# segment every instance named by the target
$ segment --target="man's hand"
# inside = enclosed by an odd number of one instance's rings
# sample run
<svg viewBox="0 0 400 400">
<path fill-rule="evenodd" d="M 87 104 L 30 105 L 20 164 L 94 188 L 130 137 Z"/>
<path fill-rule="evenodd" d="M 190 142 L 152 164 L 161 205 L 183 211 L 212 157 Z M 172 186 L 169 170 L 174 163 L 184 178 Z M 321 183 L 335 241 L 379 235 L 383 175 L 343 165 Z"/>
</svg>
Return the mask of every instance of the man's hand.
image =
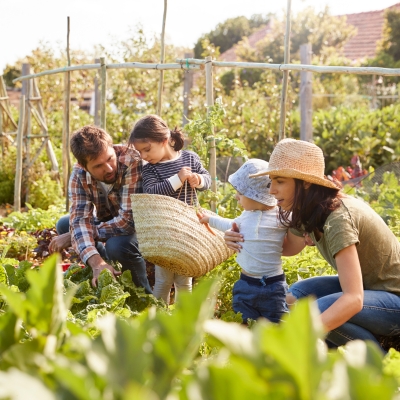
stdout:
<svg viewBox="0 0 400 400">
<path fill-rule="evenodd" d="M 71 234 L 68 232 L 55 237 L 51 240 L 51 241 L 49 245 L 49 251 L 50 253 L 59 252 L 71 246 Z"/>
<path fill-rule="evenodd" d="M 89 258 L 87 262 L 92 269 L 93 273 L 92 286 L 97 287 L 98 278 L 102 270 L 106 268 L 110 270 L 114 278 L 117 276 L 121 275 L 121 271 L 116 271 L 112 266 L 108 264 L 102 259 L 100 255 L 93 255 L 93 256 Z"/>
<path fill-rule="evenodd" d="M 195 188 L 199 186 L 201 182 L 200 176 L 198 174 L 194 173 L 192 173 L 190 177 L 187 179 L 189 184 L 192 187 L 190 188 Z"/>
<path fill-rule="evenodd" d="M 244 242 L 243 235 L 239 233 L 239 229 L 236 223 L 234 221 L 232 224 L 232 229 L 230 230 L 225 231 L 224 238 L 227 247 L 235 251 L 235 252 L 239 252 L 242 247 L 239 242 Z"/>
<path fill-rule="evenodd" d="M 178 174 L 178 176 L 182 183 L 183 183 L 188 179 L 189 179 L 192 174 L 191 172 L 191 168 L 189 167 L 182 167 Z"/>
</svg>

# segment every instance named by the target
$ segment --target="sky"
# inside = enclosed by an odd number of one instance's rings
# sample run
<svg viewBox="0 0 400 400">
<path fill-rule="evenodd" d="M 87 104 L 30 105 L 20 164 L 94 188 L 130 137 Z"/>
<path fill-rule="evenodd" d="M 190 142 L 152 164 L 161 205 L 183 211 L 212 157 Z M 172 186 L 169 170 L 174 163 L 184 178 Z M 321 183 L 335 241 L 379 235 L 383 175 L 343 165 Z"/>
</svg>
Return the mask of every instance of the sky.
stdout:
<svg viewBox="0 0 400 400">
<path fill-rule="evenodd" d="M 0 75 L 7 64 L 11 64 L 29 54 L 37 47 L 41 41 L 47 43 L 52 47 L 65 49 L 67 33 L 67 17 L 70 16 L 70 48 L 92 51 L 97 43 L 106 47 L 112 43 L 112 38 L 123 39 L 129 37 L 129 32 L 140 23 L 148 36 L 161 35 L 164 6 L 164 0 L 9 0 L 0 0 Z M 243 15 L 249 18 L 254 14 L 283 13 L 287 5 L 288 0 L 167 0 L 166 41 L 177 46 L 186 46 L 192 48 L 200 36 L 214 29 L 217 24 L 231 18 Z M 370 11 L 383 9 L 397 3 L 399 0 L 291 0 L 291 8 L 294 13 L 308 6 L 312 6 L 318 11 L 329 5 L 332 15 L 337 15 Z M 101 53 L 93 56 L 101 57 Z"/>
</svg>

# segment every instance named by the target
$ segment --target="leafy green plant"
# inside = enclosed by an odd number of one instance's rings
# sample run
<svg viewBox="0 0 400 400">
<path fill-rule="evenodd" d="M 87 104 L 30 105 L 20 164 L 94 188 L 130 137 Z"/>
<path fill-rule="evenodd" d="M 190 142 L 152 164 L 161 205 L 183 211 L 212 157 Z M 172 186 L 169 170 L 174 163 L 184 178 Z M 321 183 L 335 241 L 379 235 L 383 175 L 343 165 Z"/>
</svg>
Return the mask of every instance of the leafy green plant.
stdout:
<svg viewBox="0 0 400 400">
<path fill-rule="evenodd" d="M 283 323 L 278 325 L 262 321 L 252 324 L 251 331 L 237 323 L 211 320 L 217 289 L 212 279 L 201 282 L 191 294 L 184 293 L 171 314 L 152 307 L 135 318 L 125 318 L 114 312 L 98 313 L 96 318 L 82 326 L 69 317 L 67 309 L 77 291 L 76 287 L 63 288 L 61 271 L 56 257 L 51 257 L 40 269 L 25 271 L 31 287 L 24 293 L 18 293 L 2 279 L 0 291 L 8 306 L 0 315 L 0 368 L 1 396 L 11 398 L 20 397 L 29 390 L 51 399 L 63 398 L 86 399 L 142 399 L 159 400 L 168 398 L 205 400 L 218 398 L 242 399 L 249 396 L 256 399 L 273 398 L 279 399 L 344 398 L 365 399 L 370 398 L 393 399 L 397 386 L 396 378 L 398 352 L 391 352 L 389 357 L 383 360 L 380 351 L 372 344 L 361 342 L 350 343 L 338 352 L 328 352 L 323 340 L 322 327 L 315 304 L 308 300 L 301 300 Z M 98 291 L 102 293 L 112 283 L 106 271 L 99 280 Z M 65 275 L 71 278 L 76 273 L 74 267 Z M 89 324 L 97 332 L 90 336 Z"/>
<path fill-rule="evenodd" d="M 47 210 L 45 210 L 38 208 L 34 208 L 29 204 L 27 204 L 28 212 L 13 212 L 6 217 L 1 219 L 0 222 L 5 225 L 13 228 L 17 231 L 22 231 L 29 232 L 49 228 L 53 228 L 60 217 L 65 214 L 65 207 L 53 205 L 49 206 Z"/>
</svg>

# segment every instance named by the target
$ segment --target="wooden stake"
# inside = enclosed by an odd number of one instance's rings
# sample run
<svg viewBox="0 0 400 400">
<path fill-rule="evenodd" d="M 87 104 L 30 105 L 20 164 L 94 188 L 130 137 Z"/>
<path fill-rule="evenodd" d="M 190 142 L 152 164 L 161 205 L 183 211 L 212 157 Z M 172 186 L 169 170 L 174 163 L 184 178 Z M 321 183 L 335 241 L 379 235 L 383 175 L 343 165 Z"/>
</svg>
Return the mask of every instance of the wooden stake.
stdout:
<svg viewBox="0 0 400 400">
<path fill-rule="evenodd" d="M 287 69 L 283 73 L 283 77 L 281 97 L 280 108 L 281 108 L 280 117 L 280 121 L 279 140 L 285 139 L 285 130 L 286 110 L 287 92 L 289 72 Z M 287 5 L 286 28 L 285 39 L 284 60 L 284 64 L 288 64 L 290 61 L 290 26 L 291 20 L 290 22 L 291 10 L 291 0 L 287 0 Z"/>
<path fill-rule="evenodd" d="M 63 155 L 62 159 L 63 165 L 63 181 L 64 195 L 66 199 L 66 210 L 68 213 L 69 207 L 68 185 L 71 167 L 70 150 L 69 146 L 70 130 L 70 107 L 71 87 L 70 70 L 64 74 L 64 121 L 63 144 Z M 68 68 L 71 64 L 70 57 L 70 40 L 69 42 L 70 34 L 70 18 L 68 15 L 67 20 L 67 48 L 66 46 Z"/>
<path fill-rule="evenodd" d="M 100 96 L 99 83 L 99 79 L 98 77 L 99 75 L 97 70 L 96 73 L 94 80 L 94 125 L 96 126 L 100 126 Z M 96 58 L 94 63 L 98 64 L 100 63 L 100 59 Z"/>
<path fill-rule="evenodd" d="M 1 99 L 0 102 L 0 128 L 1 146 L 2 150 L 1 151 L 2 157 L 4 157 L 5 151 L 5 137 L 3 134 L 3 110 L 1 102 Z M 0 78 L 2 79 L 2 75 Z"/>
<path fill-rule="evenodd" d="M 161 42 L 161 55 L 160 60 L 161 64 L 164 64 L 165 58 L 165 29 L 167 10 L 167 0 L 164 0 L 164 6 L 163 21 L 162 25 Z M 157 113 L 160 117 L 161 116 L 162 108 L 162 94 L 163 90 L 164 74 L 164 70 L 160 70 L 160 74 L 158 92 Z"/>
<path fill-rule="evenodd" d="M 209 170 L 211 177 L 211 189 L 215 194 L 217 190 L 216 173 L 216 147 L 215 143 L 214 132 L 212 132 L 212 135 L 209 139 L 209 151 L 210 157 L 209 166 Z M 207 107 L 210 107 L 214 105 L 213 92 L 213 78 L 212 59 L 211 55 L 206 58 L 206 66 L 205 70 L 206 74 L 206 99 Z M 216 205 L 215 201 L 211 201 L 211 210 L 216 213 Z"/>
<path fill-rule="evenodd" d="M 190 92 L 193 85 L 193 75 L 189 69 L 184 72 L 183 98 L 183 111 L 182 126 L 185 126 L 187 122 L 187 118 L 189 113 L 189 108 Z M 192 53 L 185 53 L 185 56 L 187 59 L 191 57 Z"/>
<path fill-rule="evenodd" d="M 23 158 L 23 132 L 25 112 L 25 95 L 21 95 L 20 102 L 19 117 L 17 134 L 16 143 L 17 148 L 16 163 L 15 181 L 14 194 L 14 211 L 21 211 L 21 190 L 22 180 Z"/>
<path fill-rule="evenodd" d="M 300 139 L 306 141 L 313 141 L 312 124 L 312 72 L 301 72 L 300 75 L 301 76 L 300 83 L 300 113 L 301 117 L 300 132 Z M 311 64 L 311 60 L 312 50 L 311 43 L 307 43 L 300 46 L 300 56 L 302 64 Z"/>
<path fill-rule="evenodd" d="M 100 60 L 101 68 L 101 101 L 100 108 L 101 112 L 100 119 L 100 127 L 105 130 L 106 128 L 106 97 L 107 77 L 107 73 L 106 69 L 105 58 L 101 56 Z"/>
</svg>

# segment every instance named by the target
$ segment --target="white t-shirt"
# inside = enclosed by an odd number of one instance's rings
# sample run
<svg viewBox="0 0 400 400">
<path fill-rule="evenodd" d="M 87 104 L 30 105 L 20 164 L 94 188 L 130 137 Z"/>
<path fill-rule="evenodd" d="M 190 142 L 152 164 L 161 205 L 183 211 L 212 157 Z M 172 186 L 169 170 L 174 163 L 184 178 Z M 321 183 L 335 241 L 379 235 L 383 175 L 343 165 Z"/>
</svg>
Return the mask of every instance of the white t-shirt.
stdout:
<svg viewBox="0 0 400 400">
<path fill-rule="evenodd" d="M 272 277 L 283 273 L 281 257 L 283 241 L 288 229 L 280 223 L 278 216 L 278 206 L 272 209 L 264 211 L 259 210 L 251 211 L 245 211 L 236 219 L 228 219 L 215 216 L 211 216 L 209 222 L 210 226 L 221 231 L 225 231 L 232 228 L 232 223 L 236 222 L 240 231 L 244 238 L 244 242 L 241 242 L 242 247 L 241 251 L 237 255 L 237 261 L 240 266 L 246 273 L 256 277 L 262 278 L 263 276 Z"/>
</svg>

